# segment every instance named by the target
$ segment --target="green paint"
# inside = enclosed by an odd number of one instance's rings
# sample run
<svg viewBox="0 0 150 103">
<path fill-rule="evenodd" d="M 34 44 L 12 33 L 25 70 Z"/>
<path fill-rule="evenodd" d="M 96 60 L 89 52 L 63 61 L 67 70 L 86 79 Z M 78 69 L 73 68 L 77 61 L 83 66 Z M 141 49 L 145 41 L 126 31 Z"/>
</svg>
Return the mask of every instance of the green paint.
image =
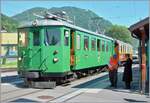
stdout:
<svg viewBox="0 0 150 103">
<path fill-rule="evenodd" d="M 60 73 L 71 71 L 70 62 L 70 33 L 71 29 L 66 27 L 60 26 L 48 26 L 44 27 L 37 27 L 25 28 L 25 29 L 27 32 L 27 38 L 28 42 L 27 46 L 18 46 L 18 56 L 22 58 L 22 59 L 20 62 L 18 59 L 18 65 L 19 69 L 25 70 L 28 71 L 37 71 L 37 70 L 48 73 L 53 73 L 62 72 Z M 100 36 L 97 36 L 93 35 L 83 32 L 76 30 L 75 31 L 74 39 L 75 38 L 74 42 L 75 46 L 75 64 L 73 68 L 71 69 L 76 70 L 83 69 L 85 68 L 99 66 L 108 64 L 110 56 L 114 53 L 114 41 L 110 40 L 107 39 Z M 60 31 L 60 41 L 59 45 L 48 45 L 48 47 L 45 43 L 46 31 L 46 29 L 51 30 L 57 29 L 57 31 Z M 97 50 L 97 43 L 96 41 L 95 47 L 96 45 L 96 49 L 94 50 L 91 49 L 91 39 L 94 38 L 96 39 L 94 40 L 100 39 L 100 51 Z M 34 31 L 38 31 L 39 33 L 39 38 L 40 44 L 35 46 L 33 42 L 34 42 Z M 84 50 L 84 35 L 88 36 L 89 38 L 89 43 L 88 41 L 89 49 L 88 51 Z M 77 49 L 76 40 L 77 35 L 80 35 L 80 49 Z M 68 36 L 68 45 L 65 45 L 65 34 L 64 36 L 65 31 L 68 31 L 69 35 Z M 105 50 L 103 52 L 102 49 L 102 40 L 105 41 L 104 46 Z M 106 42 L 108 45 L 108 50 L 106 53 Z M 58 61 L 54 63 L 54 59 L 58 59 Z M 56 41 L 51 41 L 54 42 Z"/>
</svg>

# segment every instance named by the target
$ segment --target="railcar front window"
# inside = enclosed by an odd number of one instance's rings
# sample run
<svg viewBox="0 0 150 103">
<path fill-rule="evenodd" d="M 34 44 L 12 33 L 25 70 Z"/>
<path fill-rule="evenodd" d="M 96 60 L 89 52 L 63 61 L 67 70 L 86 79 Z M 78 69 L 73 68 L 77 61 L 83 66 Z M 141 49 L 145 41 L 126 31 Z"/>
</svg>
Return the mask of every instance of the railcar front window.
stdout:
<svg viewBox="0 0 150 103">
<path fill-rule="evenodd" d="M 40 44 L 40 36 L 39 31 L 34 31 L 33 34 L 33 45 L 35 46 L 39 46 Z"/>
<path fill-rule="evenodd" d="M 60 38 L 61 38 L 60 34 L 60 30 L 58 29 L 54 29 L 48 28 L 47 30 L 46 28 L 45 37 L 44 44 L 47 46 L 51 46 L 54 45 L 52 46 L 56 45 L 60 45 Z"/>
<path fill-rule="evenodd" d="M 19 45 L 24 47 L 27 46 L 28 41 L 27 40 L 27 31 L 26 30 L 23 30 L 19 31 L 18 35 L 19 33 Z"/>
</svg>

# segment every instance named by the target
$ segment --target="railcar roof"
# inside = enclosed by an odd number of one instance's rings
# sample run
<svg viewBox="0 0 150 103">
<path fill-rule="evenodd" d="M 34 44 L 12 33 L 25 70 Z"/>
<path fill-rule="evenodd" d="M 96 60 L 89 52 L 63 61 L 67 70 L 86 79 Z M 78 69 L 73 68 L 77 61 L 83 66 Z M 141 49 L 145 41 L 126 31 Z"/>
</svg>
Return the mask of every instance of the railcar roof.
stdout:
<svg viewBox="0 0 150 103">
<path fill-rule="evenodd" d="M 128 43 L 123 42 L 123 41 L 118 40 L 116 41 L 120 44 L 126 45 L 132 47 L 132 45 Z"/>
<path fill-rule="evenodd" d="M 83 28 L 77 26 L 66 22 L 65 21 L 57 20 L 46 19 L 42 19 L 40 20 L 36 20 L 37 26 L 64 26 L 79 30 L 80 31 L 87 32 L 85 33 L 93 34 L 97 36 L 102 36 L 100 37 L 106 38 L 111 40 L 115 40 L 113 38 L 100 34 L 99 34 L 95 32 L 93 32 Z M 20 28 L 29 27 L 33 27 L 33 22 L 25 22 L 27 23 L 22 23 L 24 24 L 19 27 Z"/>
</svg>

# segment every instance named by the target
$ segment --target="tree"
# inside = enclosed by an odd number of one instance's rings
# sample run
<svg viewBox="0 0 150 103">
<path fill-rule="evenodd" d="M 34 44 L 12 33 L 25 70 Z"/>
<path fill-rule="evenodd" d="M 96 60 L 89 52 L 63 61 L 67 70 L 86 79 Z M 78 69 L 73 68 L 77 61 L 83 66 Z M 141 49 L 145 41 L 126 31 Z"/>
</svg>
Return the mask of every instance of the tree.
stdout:
<svg viewBox="0 0 150 103">
<path fill-rule="evenodd" d="M 112 37 L 112 38 L 120 40 L 125 42 L 128 43 L 132 44 L 132 39 L 130 31 L 124 26 L 118 25 L 113 25 L 111 28 L 106 31 L 106 35 Z"/>
</svg>

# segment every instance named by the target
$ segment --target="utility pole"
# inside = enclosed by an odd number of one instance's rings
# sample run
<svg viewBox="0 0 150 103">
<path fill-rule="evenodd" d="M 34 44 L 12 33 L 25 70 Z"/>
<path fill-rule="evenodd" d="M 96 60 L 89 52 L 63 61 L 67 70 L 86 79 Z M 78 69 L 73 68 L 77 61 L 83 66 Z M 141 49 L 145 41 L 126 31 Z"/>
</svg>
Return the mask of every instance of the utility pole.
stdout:
<svg viewBox="0 0 150 103">
<path fill-rule="evenodd" d="M 94 22 L 92 23 L 95 23 L 96 27 L 96 32 L 98 33 L 102 33 L 102 31 L 100 27 L 99 28 L 99 23 L 100 17 L 94 17 L 90 19 Z M 103 32 L 105 32 L 104 30 Z"/>
</svg>

